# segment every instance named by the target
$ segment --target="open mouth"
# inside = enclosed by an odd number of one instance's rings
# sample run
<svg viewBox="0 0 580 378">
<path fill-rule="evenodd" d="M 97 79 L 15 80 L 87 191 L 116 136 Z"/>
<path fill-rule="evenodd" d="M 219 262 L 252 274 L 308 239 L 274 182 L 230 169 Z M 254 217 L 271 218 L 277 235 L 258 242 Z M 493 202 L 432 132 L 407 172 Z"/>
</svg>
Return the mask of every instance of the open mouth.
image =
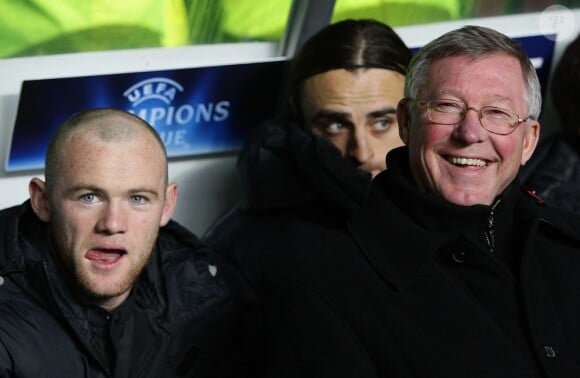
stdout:
<svg viewBox="0 0 580 378">
<path fill-rule="evenodd" d="M 458 166 L 466 166 L 483 167 L 487 166 L 487 162 L 485 160 L 474 158 L 457 157 L 453 156 L 450 156 L 446 158 L 446 160 L 451 163 Z"/>
<path fill-rule="evenodd" d="M 126 251 L 122 249 L 114 249 L 98 248 L 89 250 L 85 255 L 85 258 L 94 262 L 98 264 L 102 264 L 107 265 L 113 264 L 120 260 L 122 256 L 126 254 Z"/>
</svg>

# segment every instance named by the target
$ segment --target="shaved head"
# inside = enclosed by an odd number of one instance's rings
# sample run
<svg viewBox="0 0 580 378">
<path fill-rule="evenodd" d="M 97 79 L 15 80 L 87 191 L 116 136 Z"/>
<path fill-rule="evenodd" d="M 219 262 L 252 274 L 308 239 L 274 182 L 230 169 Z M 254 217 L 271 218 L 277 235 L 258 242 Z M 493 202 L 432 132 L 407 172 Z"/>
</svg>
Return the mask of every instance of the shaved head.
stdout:
<svg viewBox="0 0 580 378">
<path fill-rule="evenodd" d="M 62 167 L 62 161 L 67 158 L 63 154 L 74 135 L 81 133 L 92 136 L 104 142 L 113 143 L 130 141 L 139 138 L 151 137 L 156 141 L 167 163 L 167 155 L 164 144 L 155 129 L 142 119 L 130 113 L 116 109 L 108 108 L 98 108 L 76 113 L 61 125 L 52 138 L 47 150 L 45 168 L 45 175 L 47 190 L 50 193 Z"/>
</svg>

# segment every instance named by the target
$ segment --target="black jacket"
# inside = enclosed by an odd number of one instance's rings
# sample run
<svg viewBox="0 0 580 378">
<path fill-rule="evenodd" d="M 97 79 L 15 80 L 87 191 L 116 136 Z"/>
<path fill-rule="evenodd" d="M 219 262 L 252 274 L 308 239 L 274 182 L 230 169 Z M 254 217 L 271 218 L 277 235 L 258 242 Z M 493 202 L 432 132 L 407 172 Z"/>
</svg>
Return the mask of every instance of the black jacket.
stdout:
<svg viewBox="0 0 580 378">
<path fill-rule="evenodd" d="M 266 376 L 271 377 L 342 377 L 349 378 L 396 377 L 447 378 L 580 377 L 580 302 L 577 297 L 580 283 L 580 222 L 577 216 L 546 207 L 515 187 L 511 187 L 491 206 L 457 206 L 420 191 L 411 183 L 406 147 L 389 152 L 388 170 L 378 175 L 373 182 L 370 197 L 345 227 L 330 227 L 306 221 L 300 226 L 275 231 L 275 223 L 270 227 L 278 241 L 267 246 L 260 242 L 251 254 L 270 287 L 263 294 Z M 303 232 L 299 239 L 294 232 Z"/>
<path fill-rule="evenodd" d="M 27 202 L 22 205 L 0 211 L 0 377 L 113 377 L 103 351 L 89 323 L 87 307 L 80 305 L 63 279 L 58 266 L 49 252 L 44 223 L 38 220 Z M 173 221 L 161 229 L 154 251 L 148 264 L 140 276 L 131 297 L 134 302 L 133 318 L 135 341 L 131 349 L 132 362 L 129 377 L 172 377 L 183 376 L 206 377 L 222 377 L 219 368 L 229 349 L 229 331 L 235 321 L 228 290 L 208 262 L 209 249 L 192 234 Z M 124 332 L 123 317 L 115 317 L 111 322 L 111 329 Z"/>
<path fill-rule="evenodd" d="M 261 290 L 269 284 L 259 282 L 259 273 L 253 270 L 259 266 L 251 253 L 259 245 L 276 245 L 278 231 L 291 232 L 295 226 L 302 227 L 304 221 L 329 225 L 343 224 L 355 213 L 370 189 L 371 175 L 356 168 L 353 163 L 342 158 L 338 149 L 324 138 L 303 131 L 295 124 L 272 120 L 264 123 L 249 137 L 238 159 L 238 169 L 244 195 L 240 204 L 210 229 L 205 238 L 215 249 L 217 253 L 236 265 L 242 264 L 243 273 L 256 289 Z M 297 238 L 308 237 L 293 233 Z"/>
<path fill-rule="evenodd" d="M 262 124 L 248 139 L 238 159 L 238 169 L 244 193 L 244 197 L 240 204 L 214 226 L 205 238 L 216 250 L 216 255 L 222 260 L 217 262 L 224 275 L 245 309 L 254 328 L 247 335 L 246 345 L 257 345 L 256 349 L 248 347 L 248 363 L 257 365 L 258 369 L 251 377 L 257 377 L 260 369 L 269 358 L 267 351 L 261 348 L 268 344 L 263 338 L 264 323 L 262 301 L 270 296 L 272 285 L 270 272 L 264 272 L 264 266 L 278 266 L 283 259 L 278 247 L 288 236 L 305 244 L 313 237 L 312 232 L 322 225 L 333 227 L 344 224 L 355 213 L 370 189 L 371 175 L 356 168 L 353 163 L 342 158 L 338 149 L 324 138 L 303 131 L 295 124 L 273 120 Z"/>
<path fill-rule="evenodd" d="M 555 135 L 543 142 L 534 153 L 533 157 L 522 172 L 521 179 L 526 186 L 534 190 L 551 206 L 575 212 L 580 214 L 580 136 Z"/>
</svg>

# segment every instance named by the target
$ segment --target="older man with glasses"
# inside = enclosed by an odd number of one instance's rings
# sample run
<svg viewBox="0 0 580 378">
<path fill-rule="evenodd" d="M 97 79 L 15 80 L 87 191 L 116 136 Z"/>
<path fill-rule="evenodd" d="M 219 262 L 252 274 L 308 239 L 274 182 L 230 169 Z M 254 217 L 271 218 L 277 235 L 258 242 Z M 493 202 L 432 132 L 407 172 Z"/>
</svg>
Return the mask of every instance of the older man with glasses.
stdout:
<svg viewBox="0 0 580 378">
<path fill-rule="evenodd" d="M 580 273 L 580 222 L 577 216 L 552 209 L 533 193 L 522 191 L 515 180 L 518 170 L 531 156 L 539 139 L 540 85 L 534 68 L 522 48 L 507 36 L 485 27 L 468 26 L 447 33 L 426 45 L 413 57 L 405 83 L 405 99 L 399 103 L 397 114 L 404 146 L 393 150 L 387 156 L 388 169 L 374 179 L 370 198 L 346 228 L 319 229 L 307 245 L 291 245 L 297 254 L 288 264 L 288 275 L 273 288 L 279 300 L 269 304 L 272 372 L 301 371 L 303 376 L 324 377 L 580 377 Z"/>
</svg>

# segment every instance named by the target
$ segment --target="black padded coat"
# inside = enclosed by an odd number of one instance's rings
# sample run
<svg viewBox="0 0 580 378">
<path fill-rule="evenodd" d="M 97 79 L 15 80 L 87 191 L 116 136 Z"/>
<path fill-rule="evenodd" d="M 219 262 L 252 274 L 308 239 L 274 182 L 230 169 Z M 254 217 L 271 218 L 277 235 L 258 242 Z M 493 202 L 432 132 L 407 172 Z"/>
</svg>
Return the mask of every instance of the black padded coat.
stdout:
<svg viewBox="0 0 580 378">
<path fill-rule="evenodd" d="M 95 344 L 87 318 L 87 311 L 73 297 L 47 247 L 48 243 L 45 236 L 45 224 L 36 217 L 27 201 L 23 205 L 3 210 L 0 214 L 0 377 L 109 377 L 114 376 Z M 141 319 L 133 331 L 141 341 L 133 346 L 133 361 L 129 377 L 221 377 L 227 374 L 220 371 L 229 350 L 230 329 L 234 318 L 229 294 L 218 272 L 208 262 L 209 249 L 192 234 L 176 223 L 172 221 L 161 229 L 153 254 L 145 269 L 139 277 L 134 294 L 136 319 Z"/>
<path fill-rule="evenodd" d="M 521 179 L 527 187 L 536 191 L 550 206 L 574 212 L 580 214 L 580 136 L 571 136 L 557 135 L 549 138 L 540 145 L 534 153 L 533 157 L 522 172 Z"/>
<path fill-rule="evenodd" d="M 274 120 L 262 124 L 248 140 L 238 159 L 238 168 L 245 196 L 239 206 L 217 223 L 205 238 L 216 250 L 216 255 L 221 258 L 222 271 L 249 314 L 250 322 L 254 322 L 255 330 L 249 332 L 246 345 L 255 345 L 257 350 L 249 348 L 249 365 L 257 368 L 249 375 L 254 378 L 264 374 L 263 368 L 268 361 L 267 342 L 263 340 L 264 323 L 262 301 L 269 298 L 274 287 L 268 267 L 283 264 L 284 256 L 279 253 L 279 246 L 289 238 L 307 245 L 311 236 L 311 231 L 321 226 L 335 227 L 344 224 L 357 210 L 370 189 L 371 175 L 360 170 L 351 162 L 342 158 L 339 150 L 327 140 L 302 130 L 298 125 Z"/>
<path fill-rule="evenodd" d="M 510 187 L 493 205 L 457 206 L 420 191 L 411 183 L 405 148 L 389 152 L 388 169 L 374 179 L 370 196 L 346 227 L 320 227 L 304 221 L 303 226 L 277 230 L 274 223 L 270 229 L 270 238 L 279 237 L 278 245 L 259 245 L 253 256 L 277 255 L 276 259 L 260 258 L 260 270 L 271 284 L 263 299 L 264 321 L 268 366 L 265 376 L 279 377 L 410 378 L 499 378 L 580 377 L 580 221 L 577 215 L 552 209 L 515 186 Z M 297 229 L 308 230 L 307 239 L 292 237 Z"/>
</svg>

